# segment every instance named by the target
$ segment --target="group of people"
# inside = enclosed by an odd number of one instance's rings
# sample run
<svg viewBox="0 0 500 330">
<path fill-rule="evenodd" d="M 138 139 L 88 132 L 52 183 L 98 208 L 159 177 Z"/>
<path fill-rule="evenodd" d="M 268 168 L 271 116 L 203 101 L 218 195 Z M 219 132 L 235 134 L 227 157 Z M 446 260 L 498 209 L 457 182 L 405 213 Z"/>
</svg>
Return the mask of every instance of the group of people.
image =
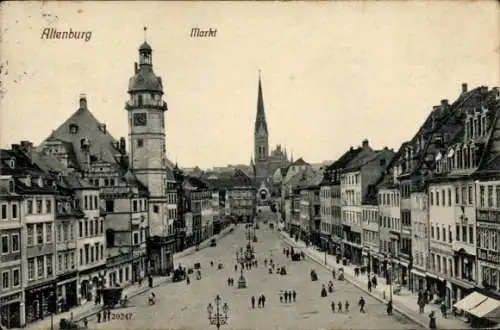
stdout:
<svg viewBox="0 0 500 330">
<path fill-rule="evenodd" d="M 340 300 L 336 305 L 335 302 L 333 301 L 330 303 L 332 312 L 335 312 L 335 309 L 336 307 L 337 306 L 337 311 L 339 312 L 343 312 L 343 307 L 345 312 L 349 312 L 349 309 L 350 305 L 348 300 L 346 300 L 344 304 L 344 306 Z M 363 297 L 362 296 L 358 302 L 358 306 L 360 307 L 360 311 L 361 313 L 365 313 L 365 307 L 366 303 Z"/>
<path fill-rule="evenodd" d="M 264 294 L 261 294 L 258 298 L 258 308 L 264 308 L 265 306 L 266 298 Z M 251 299 L 251 307 L 254 308 L 255 308 L 255 300 L 256 302 L 255 296 L 252 296 Z"/>
<path fill-rule="evenodd" d="M 98 323 L 104 322 L 111 321 L 111 312 L 110 308 L 105 308 L 105 309 L 98 311 L 96 315 L 97 317 L 97 321 Z M 86 319 L 85 320 L 86 322 Z"/>
<path fill-rule="evenodd" d="M 283 303 L 283 301 L 286 303 L 290 302 L 294 301 L 295 303 L 297 294 L 295 290 L 289 291 L 291 290 L 287 291 L 281 290 L 279 297 L 280 301 L 280 303 Z"/>
<path fill-rule="evenodd" d="M 234 278 L 230 277 L 227 279 L 227 285 L 230 286 L 234 286 Z"/>
</svg>

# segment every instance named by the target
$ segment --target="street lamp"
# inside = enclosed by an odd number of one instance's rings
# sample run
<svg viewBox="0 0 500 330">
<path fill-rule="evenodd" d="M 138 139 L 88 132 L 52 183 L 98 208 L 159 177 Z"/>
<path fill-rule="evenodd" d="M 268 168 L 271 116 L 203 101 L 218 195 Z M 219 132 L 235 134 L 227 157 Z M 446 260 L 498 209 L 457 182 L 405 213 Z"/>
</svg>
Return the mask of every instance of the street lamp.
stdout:
<svg viewBox="0 0 500 330">
<path fill-rule="evenodd" d="M 228 304 L 224 302 L 222 306 L 222 314 L 220 311 L 221 299 L 218 293 L 214 300 L 215 304 L 215 313 L 213 313 L 214 309 L 212 303 L 209 303 L 207 307 L 208 317 L 210 326 L 211 325 L 215 325 L 219 330 L 221 325 L 227 325 L 229 306 Z"/>
</svg>

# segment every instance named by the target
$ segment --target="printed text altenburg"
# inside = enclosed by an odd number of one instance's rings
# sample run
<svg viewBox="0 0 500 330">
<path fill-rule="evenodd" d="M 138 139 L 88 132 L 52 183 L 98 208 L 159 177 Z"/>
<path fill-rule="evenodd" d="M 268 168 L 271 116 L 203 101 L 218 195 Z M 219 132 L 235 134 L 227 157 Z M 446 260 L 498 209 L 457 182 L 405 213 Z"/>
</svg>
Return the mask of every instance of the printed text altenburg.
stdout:
<svg viewBox="0 0 500 330">
<path fill-rule="evenodd" d="M 91 39 L 92 35 L 92 31 L 73 31 L 70 27 L 69 31 L 59 31 L 58 32 L 56 28 L 44 28 L 41 35 L 41 39 L 81 39 L 87 42 Z"/>
</svg>

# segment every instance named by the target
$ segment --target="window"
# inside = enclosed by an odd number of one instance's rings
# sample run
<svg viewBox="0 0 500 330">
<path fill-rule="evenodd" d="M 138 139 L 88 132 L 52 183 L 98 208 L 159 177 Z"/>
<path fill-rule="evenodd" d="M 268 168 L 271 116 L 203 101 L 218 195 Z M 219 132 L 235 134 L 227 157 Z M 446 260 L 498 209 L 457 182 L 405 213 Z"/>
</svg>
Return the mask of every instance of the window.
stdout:
<svg viewBox="0 0 500 330">
<path fill-rule="evenodd" d="M 74 252 L 71 252 L 70 255 L 70 263 L 71 269 L 74 269 L 75 267 L 75 257 Z"/>
<path fill-rule="evenodd" d="M 85 237 L 88 237 L 89 234 L 88 229 L 88 222 L 86 219 L 84 226 L 85 224 Z"/>
<path fill-rule="evenodd" d="M 436 196 L 435 194 L 436 200 L 436 205 L 439 206 L 440 204 L 440 196 L 439 191 L 436 191 Z"/>
<path fill-rule="evenodd" d="M 33 214 L 33 201 L 31 200 L 27 200 L 27 213 L 29 214 Z"/>
<path fill-rule="evenodd" d="M 64 256 L 64 266 L 65 270 L 68 270 L 69 268 L 69 253 L 66 253 Z"/>
<path fill-rule="evenodd" d="M 487 191 L 487 201 L 488 205 L 487 206 L 491 208 L 492 206 L 493 208 L 493 186 L 491 185 L 489 185 Z"/>
<path fill-rule="evenodd" d="M 469 225 L 469 244 L 473 244 L 474 242 L 474 230 L 473 225 Z"/>
<path fill-rule="evenodd" d="M 436 226 L 436 239 L 439 240 L 440 240 L 440 232 L 439 227 Z"/>
<path fill-rule="evenodd" d="M 11 211 L 12 209 L 12 218 L 15 219 L 18 217 L 18 211 L 17 204 L 12 204 L 11 209 L 12 207 Z"/>
<path fill-rule="evenodd" d="M 52 205 L 51 200 L 46 200 L 46 213 L 51 213 L 52 211 Z"/>
<path fill-rule="evenodd" d="M 103 250 L 104 252 L 103 245 L 101 245 L 100 248 L 100 257 L 102 261 L 104 259 L 104 255 Z"/>
<path fill-rule="evenodd" d="M 19 234 L 15 233 L 17 234 L 12 234 L 11 238 L 12 240 L 12 252 L 19 252 L 20 250 Z"/>
<path fill-rule="evenodd" d="M 480 186 L 480 207 L 484 207 L 485 205 L 485 188 L 484 186 Z"/>
<path fill-rule="evenodd" d="M 94 196 L 94 205 L 95 209 L 98 209 L 99 207 L 98 200 L 97 196 Z"/>
<path fill-rule="evenodd" d="M 51 223 L 47 223 L 46 226 L 46 243 L 51 243 L 52 241 L 52 225 Z"/>
<path fill-rule="evenodd" d="M 442 230 L 442 237 L 443 241 L 446 241 L 446 229 L 443 225 Z"/>
<path fill-rule="evenodd" d="M 93 220 L 89 220 L 89 232 L 90 236 L 93 236 L 94 234 L 94 224 Z"/>
<path fill-rule="evenodd" d="M 9 236 L 7 235 L 3 235 L 1 238 L 1 246 L 2 244 L 1 250 L 2 254 L 6 254 L 9 253 Z"/>
<path fill-rule="evenodd" d="M 455 203 L 458 204 L 460 203 L 460 190 L 457 186 L 455 189 Z"/>
<path fill-rule="evenodd" d="M 29 246 L 33 246 L 34 244 L 34 225 L 32 224 L 28 224 L 27 227 L 27 245 Z"/>
<path fill-rule="evenodd" d="M 106 212 L 114 212 L 114 200 L 106 200 L 105 204 L 106 206 Z"/>
<path fill-rule="evenodd" d="M 29 260 L 28 258 L 28 279 L 31 280 L 35 278 L 35 260 L 34 258 L 30 258 Z"/>
<path fill-rule="evenodd" d="M 100 233 L 103 234 L 104 233 L 103 228 L 103 221 L 101 218 L 100 223 Z"/>
<path fill-rule="evenodd" d="M 433 205 L 434 205 L 434 194 L 431 190 L 430 195 L 430 204 Z"/>
<path fill-rule="evenodd" d="M 473 188 L 472 186 L 468 186 L 468 201 L 469 205 L 472 205 L 473 203 L 473 196 L 474 196 L 473 192 Z"/>
<path fill-rule="evenodd" d="M 433 240 L 435 236 L 434 231 L 434 225 L 431 225 L 431 237 Z"/>
<path fill-rule="evenodd" d="M 63 269 L 63 259 L 62 254 L 59 254 L 58 257 L 58 270 L 61 272 Z"/>
<path fill-rule="evenodd" d="M 37 199 L 36 202 L 36 212 L 37 214 L 41 214 L 42 212 L 42 201 L 41 199 Z"/>
<path fill-rule="evenodd" d="M 142 139 L 137 139 L 137 147 L 143 147 L 144 145 L 144 140 Z"/>
<path fill-rule="evenodd" d="M 84 210 L 88 210 L 88 196 L 84 196 Z"/>
<path fill-rule="evenodd" d="M 43 244 L 43 223 L 42 225 L 41 223 L 36 225 L 37 239 L 37 245 L 39 244 Z"/>
<path fill-rule="evenodd" d="M 13 287 L 17 287 L 20 286 L 20 270 L 17 268 L 12 270 L 12 285 Z"/>
<path fill-rule="evenodd" d="M 83 236 L 83 223 L 81 220 L 79 223 L 79 237 L 82 238 Z"/>
<path fill-rule="evenodd" d="M 442 206 L 446 206 L 446 199 L 445 190 L 443 190 L 445 189 L 441 190 L 442 200 Z"/>
<path fill-rule="evenodd" d="M 79 255 L 80 253 L 80 265 L 83 265 L 83 249 L 80 248 Z"/>
<path fill-rule="evenodd" d="M 1 218 L 2 220 L 6 220 L 7 218 L 7 204 L 2 204 L 1 207 Z"/>
<path fill-rule="evenodd" d="M 48 277 L 53 275 L 53 256 L 51 255 L 47 255 L 45 261 L 46 259 L 46 263 L 47 275 Z"/>
<path fill-rule="evenodd" d="M 159 213 L 159 206 L 158 205 L 154 205 L 153 208 L 153 212 L 155 213 Z"/>
<path fill-rule="evenodd" d="M 134 200 L 133 203 L 133 212 L 137 212 L 138 206 L 137 200 Z"/>
<path fill-rule="evenodd" d="M 452 193 L 451 189 L 448 189 L 448 206 L 451 206 L 452 200 Z"/>
<path fill-rule="evenodd" d="M 467 241 L 467 229 L 465 225 L 463 225 L 462 228 L 462 242 L 466 243 Z"/>
<path fill-rule="evenodd" d="M 38 279 L 43 278 L 45 274 L 44 269 L 44 257 L 42 256 L 38 256 L 37 258 L 36 256 L 37 262 L 37 277 Z"/>
<path fill-rule="evenodd" d="M 9 277 L 10 273 L 9 271 L 6 271 L 2 272 L 2 289 L 9 289 L 10 285 Z"/>
</svg>

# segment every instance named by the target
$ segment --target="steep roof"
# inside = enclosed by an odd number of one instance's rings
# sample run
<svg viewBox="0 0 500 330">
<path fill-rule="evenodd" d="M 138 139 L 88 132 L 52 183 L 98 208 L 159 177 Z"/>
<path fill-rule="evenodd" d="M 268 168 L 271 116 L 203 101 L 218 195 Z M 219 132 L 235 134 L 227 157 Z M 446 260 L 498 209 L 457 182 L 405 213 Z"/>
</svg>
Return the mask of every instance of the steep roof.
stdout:
<svg viewBox="0 0 500 330">
<path fill-rule="evenodd" d="M 222 190 L 225 189 L 229 189 L 237 187 L 253 187 L 253 182 L 251 178 L 243 171 L 239 169 L 234 169 L 230 172 L 226 171 L 222 172 L 212 172 L 208 171 L 202 174 L 201 179 L 210 184 L 214 189 L 218 189 Z"/>
<path fill-rule="evenodd" d="M 298 159 L 289 166 L 304 166 L 302 165 L 310 166 L 310 164 L 305 161 L 301 156 L 299 159 Z"/>
<path fill-rule="evenodd" d="M 117 158 L 122 152 L 117 148 L 118 142 L 110 133 L 108 129 L 103 129 L 102 125 L 90 111 L 87 107 L 87 103 L 85 98 L 80 98 L 80 107 L 45 140 L 42 144 L 46 141 L 54 139 L 70 144 L 78 166 L 82 168 L 85 161 L 85 155 L 81 149 L 81 140 L 85 138 L 89 139 L 90 145 L 89 154 L 97 159 L 114 164 L 118 162 Z M 76 129 L 76 134 L 72 132 Z"/>
<path fill-rule="evenodd" d="M 356 148 L 350 147 L 350 149 L 345 152 L 340 158 L 328 166 L 326 168 L 327 171 L 342 169 L 346 167 L 349 163 L 350 162 L 361 153 L 362 149 L 361 147 Z"/>
</svg>

